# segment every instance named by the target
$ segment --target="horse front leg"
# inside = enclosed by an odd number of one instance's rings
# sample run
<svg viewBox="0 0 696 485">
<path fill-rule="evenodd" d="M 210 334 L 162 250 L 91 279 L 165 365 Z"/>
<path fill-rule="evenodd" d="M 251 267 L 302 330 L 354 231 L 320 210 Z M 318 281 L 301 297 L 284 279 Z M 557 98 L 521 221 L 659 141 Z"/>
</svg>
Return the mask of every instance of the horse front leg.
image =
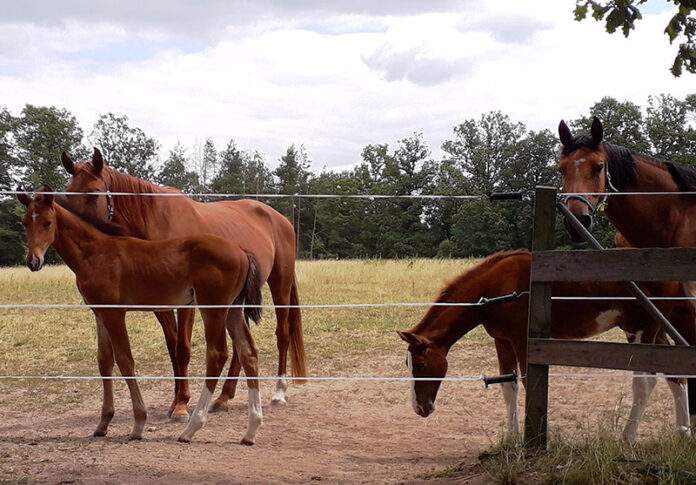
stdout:
<svg viewBox="0 0 696 485">
<path fill-rule="evenodd" d="M 208 412 L 217 381 L 228 358 L 225 330 L 225 321 L 226 309 L 201 309 L 205 328 L 206 350 L 206 381 L 197 404 L 190 418 L 187 426 L 178 439 L 181 442 L 190 442 L 196 432 L 202 428 L 207 421 Z"/>
<path fill-rule="evenodd" d="M 180 376 L 179 366 L 176 358 L 177 342 L 177 323 L 174 311 L 168 311 L 164 312 L 155 312 L 155 315 L 162 328 L 173 371 L 175 378 Z M 168 416 L 172 416 L 179 402 L 179 390 L 182 380 L 174 379 L 174 398 L 168 410 Z"/>
<path fill-rule="evenodd" d="M 97 358 L 100 375 L 107 378 L 102 380 L 103 390 L 103 397 L 100 421 L 92 436 L 99 437 L 107 435 L 109 425 L 114 415 L 113 379 L 109 378 L 113 375 L 114 359 L 112 345 L 107 330 L 104 326 L 98 314 L 95 314 L 96 320 L 97 348 Z"/>
<path fill-rule="evenodd" d="M 135 371 L 134 360 L 131 351 L 125 320 L 125 312 L 112 310 L 103 313 L 101 319 L 109 335 L 115 359 L 122 376 L 126 378 L 126 382 L 129 389 L 132 402 L 134 419 L 134 426 L 129 438 L 133 440 L 138 439 L 142 439 L 143 432 L 147 418 L 146 408 L 135 377 Z"/>
<path fill-rule="evenodd" d="M 225 380 L 220 394 L 211 406 L 209 412 L 214 413 L 228 410 L 228 401 L 235 396 L 238 379 L 241 369 L 241 364 L 238 353 L 233 343 L 232 357 L 228 373 L 228 379 Z M 243 310 L 240 308 L 232 308 L 229 312 L 230 315 L 235 312 L 239 314 L 233 317 L 243 319 Z M 228 328 L 228 332 L 231 339 L 234 341 L 234 337 L 231 332 L 231 328 Z"/>
<path fill-rule="evenodd" d="M 507 412 L 506 438 L 512 437 L 519 434 L 518 398 L 519 387 L 517 382 L 507 382 L 501 384 L 502 390 Z M 499 366 L 499 370 L 500 374 L 509 374 L 517 371 L 517 362 L 514 348 L 510 342 L 502 339 L 496 338 L 495 343 Z"/>
<path fill-rule="evenodd" d="M 180 308 L 177 312 L 176 362 L 177 374 L 181 379 L 177 380 L 178 384 L 176 388 L 177 393 L 175 397 L 175 402 L 170 416 L 172 421 L 183 422 L 188 422 L 189 416 L 187 405 L 190 399 L 190 390 L 188 378 L 188 366 L 190 361 L 191 351 L 192 330 L 195 319 L 195 310 L 188 308 Z"/>
</svg>

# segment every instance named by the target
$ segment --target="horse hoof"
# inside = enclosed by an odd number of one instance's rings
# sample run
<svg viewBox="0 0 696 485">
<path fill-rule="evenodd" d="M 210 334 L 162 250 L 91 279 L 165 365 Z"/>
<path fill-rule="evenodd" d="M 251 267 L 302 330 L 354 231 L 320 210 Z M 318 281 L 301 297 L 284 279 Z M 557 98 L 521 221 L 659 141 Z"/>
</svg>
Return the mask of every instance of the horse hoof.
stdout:
<svg viewBox="0 0 696 485">
<path fill-rule="evenodd" d="M 209 413 L 227 412 L 229 409 L 227 402 L 228 401 L 215 401 L 209 408 Z"/>
<path fill-rule="evenodd" d="M 105 429 L 96 429 L 93 434 L 93 437 L 102 437 L 106 436 L 107 432 Z"/>
<path fill-rule="evenodd" d="M 282 407 L 287 405 L 287 400 L 283 397 L 273 397 L 271 401 L 271 405 L 274 406 Z"/>
<path fill-rule="evenodd" d="M 142 434 L 137 434 L 131 433 L 128 438 L 130 442 L 131 441 L 139 441 L 143 439 Z"/>
<path fill-rule="evenodd" d="M 245 436 L 240 442 L 242 445 L 247 446 L 252 446 L 256 443 L 255 442 L 254 440 L 247 439 Z"/>
<path fill-rule="evenodd" d="M 188 412 L 185 410 L 183 411 L 173 412 L 170 416 L 170 421 L 174 422 L 185 423 L 189 421 L 189 416 Z"/>
<path fill-rule="evenodd" d="M 183 435 L 182 435 L 178 437 L 178 442 L 185 443 L 190 443 L 192 438 L 186 437 Z"/>
</svg>

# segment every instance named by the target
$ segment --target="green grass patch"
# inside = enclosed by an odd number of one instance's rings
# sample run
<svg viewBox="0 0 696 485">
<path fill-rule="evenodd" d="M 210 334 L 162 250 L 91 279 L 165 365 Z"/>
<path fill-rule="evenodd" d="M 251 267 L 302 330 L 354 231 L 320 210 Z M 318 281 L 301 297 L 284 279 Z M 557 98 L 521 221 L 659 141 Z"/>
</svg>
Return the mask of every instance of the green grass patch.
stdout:
<svg viewBox="0 0 696 485">
<path fill-rule="evenodd" d="M 557 435 L 552 438 L 548 452 L 531 452 L 525 448 L 520 440 L 506 441 L 480 456 L 481 465 L 495 483 L 556 483 L 579 484 L 589 483 L 660 484 L 687 484 L 696 483 L 696 440 L 689 438 L 679 438 L 666 430 L 646 441 L 631 445 L 616 438 L 616 433 L 606 428 L 601 428 L 573 438 Z"/>
</svg>

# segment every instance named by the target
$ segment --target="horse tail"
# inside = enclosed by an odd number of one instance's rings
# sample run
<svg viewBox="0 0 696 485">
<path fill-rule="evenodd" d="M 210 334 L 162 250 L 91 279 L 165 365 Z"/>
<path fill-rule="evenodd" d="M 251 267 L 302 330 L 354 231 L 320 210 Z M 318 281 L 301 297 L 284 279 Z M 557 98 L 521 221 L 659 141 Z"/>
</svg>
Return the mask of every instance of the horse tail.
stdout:
<svg viewBox="0 0 696 485">
<path fill-rule="evenodd" d="M 235 304 L 244 304 L 244 315 L 247 320 L 251 319 L 256 323 L 260 322 L 262 315 L 262 309 L 260 306 L 262 303 L 262 293 L 261 289 L 262 285 L 257 259 L 252 253 L 246 253 L 248 261 L 248 267 L 245 284 L 241 292 L 235 300 Z"/>
<path fill-rule="evenodd" d="M 307 377 L 306 358 L 304 347 L 302 323 L 301 313 L 298 307 L 299 303 L 299 298 L 297 288 L 297 280 L 294 276 L 290 294 L 290 305 L 288 319 L 290 343 L 290 352 L 291 362 L 294 378 L 294 382 L 300 384 L 308 382 L 303 379 L 296 379 L 298 378 Z"/>
</svg>

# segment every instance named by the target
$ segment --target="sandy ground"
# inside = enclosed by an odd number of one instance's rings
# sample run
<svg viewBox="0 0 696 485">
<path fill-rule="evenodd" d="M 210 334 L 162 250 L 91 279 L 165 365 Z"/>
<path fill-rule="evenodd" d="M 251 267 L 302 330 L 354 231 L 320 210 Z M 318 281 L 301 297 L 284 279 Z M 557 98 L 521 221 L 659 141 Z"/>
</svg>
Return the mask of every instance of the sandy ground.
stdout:
<svg viewBox="0 0 696 485">
<path fill-rule="evenodd" d="M 290 388 L 288 405 L 280 408 L 269 406 L 272 383 L 263 383 L 264 421 L 254 448 L 239 445 L 246 425 L 246 393 L 244 385 L 227 413 L 211 415 L 206 427 L 200 431 L 190 445 L 175 441 L 184 424 L 168 422 L 164 406 L 170 402 L 170 382 L 146 382 L 141 384 L 149 414 L 149 430 L 141 442 L 126 441 L 133 421 L 125 383 L 116 384 L 116 416 L 106 438 L 91 438 L 100 404 L 100 383 L 51 382 L 0 383 L 0 481 L 69 483 L 220 482 L 416 482 L 433 479 L 432 474 L 464 462 L 466 472 L 457 479 L 480 484 L 490 480 L 478 463 L 478 455 L 499 441 L 505 414 L 500 388 L 484 389 L 481 383 L 444 383 L 435 414 L 426 420 L 415 415 L 409 405 L 409 383 L 378 383 L 316 382 Z M 597 423 L 624 422 L 630 386 L 629 378 L 610 373 L 608 378 L 574 379 L 551 378 L 551 427 L 569 434 L 595 431 Z M 673 419 L 669 390 L 660 382 L 653 397 L 641 436 L 666 427 Z M 373 356 L 362 366 L 374 374 L 400 364 L 401 356 Z M 480 369 L 481 360 L 488 358 L 474 348 L 458 371 Z M 201 385 L 194 385 L 194 401 Z"/>
</svg>

